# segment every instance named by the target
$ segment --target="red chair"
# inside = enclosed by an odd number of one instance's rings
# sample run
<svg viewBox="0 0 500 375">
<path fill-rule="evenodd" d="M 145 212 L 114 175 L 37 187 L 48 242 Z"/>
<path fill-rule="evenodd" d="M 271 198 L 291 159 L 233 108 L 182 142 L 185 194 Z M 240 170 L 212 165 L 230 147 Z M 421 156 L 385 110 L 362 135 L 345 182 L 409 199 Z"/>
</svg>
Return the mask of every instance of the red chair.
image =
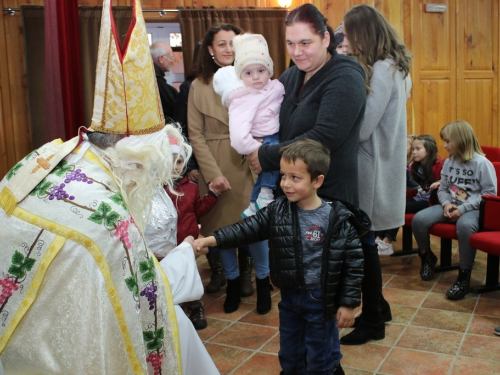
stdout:
<svg viewBox="0 0 500 375">
<path fill-rule="evenodd" d="M 471 236 L 469 241 L 471 246 L 479 250 L 488 253 L 487 258 L 486 281 L 485 285 L 477 286 L 471 288 L 471 292 L 476 294 L 493 291 L 500 290 L 499 276 L 500 258 L 500 220 L 498 214 L 500 211 L 500 196 L 495 196 L 487 195 L 483 197 L 480 208 L 480 232 L 476 233 Z"/>
<path fill-rule="evenodd" d="M 500 162 L 500 148 L 496 147 L 486 146 L 481 146 L 482 151 L 485 153 L 486 158 L 492 162 Z"/>
<path fill-rule="evenodd" d="M 429 233 L 436 236 L 441 237 L 441 257 L 440 266 L 435 268 L 435 272 L 442 272 L 451 270 L 459 268 L 458 264 L 451 264 L 452 252 L 452 240 L 457 239 L 456 230 L 456 225 L 449 223 L 436 223 L 429 229 Z M 500 162 L 492 162 L 496 172 L 497 180 L 497 187 L 500 183 Z M 497 195 L 498 197 L 498 190 Z"/>
<path fill-rule="evenodd" d="M 413 247 L 413 242 L 412 223 L 413 217 L 416 215 L 413 213 L 405 213 L 405 222 L 403 226 L 402 239 L 402 251 L 395 251 L 390 257 L 395 257 L 411 255 L 416 254 L 419 250 Z"/>
</svg>

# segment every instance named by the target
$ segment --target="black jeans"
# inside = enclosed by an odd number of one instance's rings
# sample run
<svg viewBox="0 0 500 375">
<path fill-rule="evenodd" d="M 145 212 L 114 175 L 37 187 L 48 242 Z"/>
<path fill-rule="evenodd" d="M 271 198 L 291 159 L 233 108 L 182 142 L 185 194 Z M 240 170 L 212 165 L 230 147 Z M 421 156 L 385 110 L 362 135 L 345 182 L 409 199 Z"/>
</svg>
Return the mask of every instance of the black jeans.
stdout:
<svg viewBox="0 0 500 375">
<path fill-rule="evenodd" d="M 364 275 L 361 288 L 362 294 L 362 308 L 363 322 L 369 325 L 380 326 L 384 326 L 384 320 L 381 313 L 381 308 L 383 301 L 386 303 L 382 294 L 382 280 L 380 260 L 378 252 L 378 248 L 374 241 L 375 237 L 374 232 L 369 232 L 361 238 L 363 254 L 364 256 Z"/>
</svg>

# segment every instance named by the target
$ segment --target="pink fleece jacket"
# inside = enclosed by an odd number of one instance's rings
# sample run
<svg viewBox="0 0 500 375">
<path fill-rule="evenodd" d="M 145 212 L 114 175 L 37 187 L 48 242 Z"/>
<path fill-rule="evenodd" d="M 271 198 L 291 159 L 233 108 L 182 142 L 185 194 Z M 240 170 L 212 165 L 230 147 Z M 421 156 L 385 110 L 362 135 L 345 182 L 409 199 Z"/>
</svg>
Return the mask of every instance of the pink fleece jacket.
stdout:
<svg viewBox="0 0 500 375">
<path fill-rule="evenodd" d="M 244 87 L 234 90 L 229 96 L 226 103 L 229 114 L 229 125 L 231 145 L 236 151 L 242 155 L 248 155 L 257 149 L 260 144 L 254 137 L 261 137 L 274 134 L 279 131 L 279 115 L 281 103 L 284 95 L 284 87 L 278 79 L 269 80 L 268 84 L 259 90 L 247 87 Z"/>
</svg>

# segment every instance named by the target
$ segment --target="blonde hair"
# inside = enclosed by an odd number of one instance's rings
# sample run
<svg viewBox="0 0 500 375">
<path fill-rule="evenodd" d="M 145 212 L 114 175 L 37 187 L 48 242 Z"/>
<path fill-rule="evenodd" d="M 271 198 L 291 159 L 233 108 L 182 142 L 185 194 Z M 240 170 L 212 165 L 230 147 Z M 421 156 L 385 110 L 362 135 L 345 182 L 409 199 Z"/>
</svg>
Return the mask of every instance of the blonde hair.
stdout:
<svg viewBox="0 0 500 375">
<path fill-rule="evenodd" d="M 455 152 L 455 156 L 463 162 L 465 163 L 472 159 L 475 153 L 485 156 L 478 141 L 473 128 L 467 121 L 460 120 L 446 125 L 440 130 L 440 136 L 442 140 L 451 142 Z"/>
</svg>

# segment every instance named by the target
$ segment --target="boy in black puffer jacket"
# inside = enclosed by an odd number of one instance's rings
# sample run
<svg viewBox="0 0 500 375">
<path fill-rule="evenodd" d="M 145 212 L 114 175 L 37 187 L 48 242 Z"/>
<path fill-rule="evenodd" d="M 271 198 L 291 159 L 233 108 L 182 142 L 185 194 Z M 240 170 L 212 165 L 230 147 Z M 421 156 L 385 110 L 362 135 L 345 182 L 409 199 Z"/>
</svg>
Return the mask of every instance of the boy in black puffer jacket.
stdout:
<svg viewBox="0 0 500 375">
<path fill-rule="evenodd" d="M 272 283 L 281 289 L 281 300 L 278 306 L 280 317 L 280 347 L 279 358 L 284 374 L 311 373 L 325 373 L 344 374 L 340 365 L 341 356 L 338 329 L 351 326 L 354 322 L 354 308 L 360 305 L 363 270 L 363 255 L 359 237 L 371 228 L 371 222 L 365 213 L 353 206 L 339 201 L 325 202 L 316 193 L 322 184 L 329 167 L 330 159 L 328 149 L 316 141 L 304 139 L 282 148 L 280 166 L 281 186 L 286 196 L 277 199 L 265 208 L 243 221 L 215 231 L 213 235 L 196 241 L 198 251 L 205 246 L 218 246 L 222 249 L 236 247 L 259 241 L 269 239 L 270 257 L 270 271 Z M 271 299 L 267 301 L 257 301 L 257 309 L 271 309 Z"/>
</svg>

